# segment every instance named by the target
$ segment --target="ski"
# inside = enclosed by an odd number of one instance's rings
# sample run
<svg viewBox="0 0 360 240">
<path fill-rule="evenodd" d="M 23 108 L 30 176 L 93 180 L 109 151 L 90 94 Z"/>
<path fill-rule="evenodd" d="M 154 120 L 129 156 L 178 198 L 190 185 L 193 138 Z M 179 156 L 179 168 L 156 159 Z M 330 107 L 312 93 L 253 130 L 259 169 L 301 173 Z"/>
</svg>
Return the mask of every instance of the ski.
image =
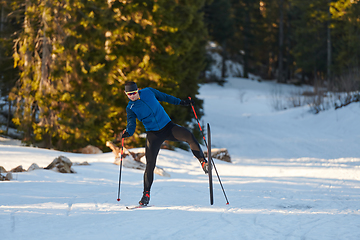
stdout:
<svg viewBox="0 0 360 240">
<path fill-rule="evenodd" d="M 208 173 L 209 181 L 210 199 L 210 203 L 212 206 L 214 201 L 213 196 L 213 189 L 212 172 L 212 165 L 211 148 L 211 136 L 210 125 L 208 122 L 207 126 L 207 130 L 208 146 Z"/>
<path fill-rule="evenodd" d="M 213 198 L 212 194 L 213 190 L 212 185 L 212 167 L 214 167 L 214 169 L 220 184 L 222 190 L 225 198 L 227 202 L 226 203 L 227 206 L 229 203 L 219 175 L 216 167 L 211 157 L 211 144 L 210 127 L 208 122 L 208 126 L 209 130 L 208 133 L 208 137 L 210 142 L 209 146 L 206 141 L 205 136 L 202 129 L 194 107 L 192 103 L 191 102 L 191 106 L 196 119 L 199 126 L 200 131 L 203 137 L 204 142 L 208 149 L 209 150 L 210 150 L 208 155 L 210 156 L 209 159 L 210 160 L 208 165 L 209 165 L 210 168 L 209 169 L 211 173 L 209 175 L 209 185 L 211 185 L 210 188 L 210 197 L 212 200 L 211 202 L 213 203 Z M 189 100 L 191 100 L 191 98 L 189 95 Z"/>
<path fill-rule="evenodd" d="M 136 205 L 134 206 L 126 206 L 126 209 L 130 210 L 137 209 L 138 209 L 150 207 L 153 205 Z"/>
</svg>

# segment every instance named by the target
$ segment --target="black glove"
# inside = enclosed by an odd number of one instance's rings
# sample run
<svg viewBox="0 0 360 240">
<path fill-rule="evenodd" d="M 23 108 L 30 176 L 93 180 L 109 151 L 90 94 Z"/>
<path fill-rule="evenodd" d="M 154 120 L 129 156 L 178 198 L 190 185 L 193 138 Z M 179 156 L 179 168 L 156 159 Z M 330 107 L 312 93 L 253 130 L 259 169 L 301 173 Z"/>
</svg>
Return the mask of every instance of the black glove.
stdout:
<svg viewBox="0 0 360 240">
<path fill-rule="evenodd" d="M 181 100 L 180 103 L 180 105 L 184 106 L 188 106 L 192 104 L 193 105 L 194 105 L 194 101 L 191 99 L 184 99 L 186 100 Z"/>
<path fill-rule="evenodd" d="M 125 130 L 121 132 L 120 132 L 112 142 L 115 144 L 121 142 L 122 140 L 122 138 L 129 137 L 129 133 Z"/>
</svg>

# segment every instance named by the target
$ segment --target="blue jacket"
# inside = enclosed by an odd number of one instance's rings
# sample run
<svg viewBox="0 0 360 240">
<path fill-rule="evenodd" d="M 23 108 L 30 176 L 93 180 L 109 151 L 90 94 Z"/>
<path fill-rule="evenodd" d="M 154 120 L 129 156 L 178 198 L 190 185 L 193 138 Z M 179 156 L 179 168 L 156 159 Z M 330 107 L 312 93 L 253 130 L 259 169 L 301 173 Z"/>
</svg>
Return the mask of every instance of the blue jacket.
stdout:
<svg viewBox="0 0 360 240">
<path fill-rule="evenodd" d="M 180 99 L 167 94 L 161 92 L 155 89 L 148 87 L 138 91 L 139 93 L 140 99 L 133 101 L 130 100 L 128 104 L 126 109 L 127 113 L 127 126 L 126 130 L 131 137 L 134 133 L 136 128 L 136 118 L 140 120 L 143 124 L 147 132 L 148 131 L 157 131 L 163 128 L 167 124 L 172 120 L 170 118 L 162 106 L 159 101 L 169 102 L 170 104 L 179 105 Z"/>
</svg>

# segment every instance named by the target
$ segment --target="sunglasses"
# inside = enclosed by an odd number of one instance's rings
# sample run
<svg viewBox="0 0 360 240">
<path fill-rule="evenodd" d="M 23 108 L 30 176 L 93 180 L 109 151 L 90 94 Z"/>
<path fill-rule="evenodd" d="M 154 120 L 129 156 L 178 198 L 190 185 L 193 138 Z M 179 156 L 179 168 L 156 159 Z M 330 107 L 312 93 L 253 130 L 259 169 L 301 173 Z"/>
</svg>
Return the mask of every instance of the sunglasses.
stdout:
<svg viewBox="0 0 360 240">
<path fill-rule="evenodd" d="M 136 91 L 126 92 L 126 93 L 128 96 L 132 96 L 138 93 L 138 90 L 134 90 Z"/>
</svg>

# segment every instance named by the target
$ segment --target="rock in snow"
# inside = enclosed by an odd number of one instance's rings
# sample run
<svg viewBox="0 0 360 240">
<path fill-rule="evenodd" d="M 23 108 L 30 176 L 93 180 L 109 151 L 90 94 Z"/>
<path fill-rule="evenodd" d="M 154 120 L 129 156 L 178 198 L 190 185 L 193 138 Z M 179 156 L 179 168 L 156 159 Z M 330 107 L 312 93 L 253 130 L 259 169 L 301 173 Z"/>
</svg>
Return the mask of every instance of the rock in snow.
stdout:
<svg viewBox="0 0 360 240">
<path fill-rule="evenodd" d="M 44 169 L 52 169 L 61 173 L 76 173 L 76 171 L 75 171 L 71 168 L 72 164 L 72 163 L 69 158 L 68 158 L 64 156 L 60 156 L 56 158 Z"/>
</svg>

